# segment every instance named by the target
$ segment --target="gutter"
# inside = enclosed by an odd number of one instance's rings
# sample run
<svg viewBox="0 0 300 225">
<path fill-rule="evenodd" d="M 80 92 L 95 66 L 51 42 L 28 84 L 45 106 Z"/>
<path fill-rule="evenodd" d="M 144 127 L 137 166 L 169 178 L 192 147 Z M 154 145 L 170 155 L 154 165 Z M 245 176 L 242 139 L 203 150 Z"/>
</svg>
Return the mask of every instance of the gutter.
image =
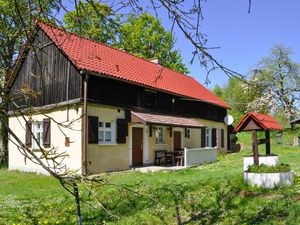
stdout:
<svg viewBox="0 0 300 225">
<path fill-rule="evenodd" d="M 82 75 L 86 75 L 84 76 L 83 85 L 83 96 L 84 94 L 83 103 L 82 124 L 83 127 L 82 132 L 82 171 L 83 175 L 86 175 L 87 173 L 87 154 L 88 136 L 88 117 L 87 100 L 88 86 L 89 74 L 86 74 L 82 71 L 80 71 L 81 76 Z"/>
</svg>

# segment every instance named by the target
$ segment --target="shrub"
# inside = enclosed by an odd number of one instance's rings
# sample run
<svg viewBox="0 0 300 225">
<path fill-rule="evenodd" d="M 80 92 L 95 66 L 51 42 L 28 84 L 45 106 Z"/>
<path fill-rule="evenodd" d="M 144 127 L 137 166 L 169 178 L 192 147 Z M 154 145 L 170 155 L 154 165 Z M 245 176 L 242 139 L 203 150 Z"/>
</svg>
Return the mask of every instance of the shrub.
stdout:
<svg viewBox="0 0 300 225">
<path fill-rule="evenodd" d="M 279 164 L 275 166 L 269 166 L 262 164 L 260 165 L 252 165 L 248 168 L 247 172 L 256 173 L 272 173 L 287 172 L 291 171 L 291 168 L 289 164 Z"/>
</svg>

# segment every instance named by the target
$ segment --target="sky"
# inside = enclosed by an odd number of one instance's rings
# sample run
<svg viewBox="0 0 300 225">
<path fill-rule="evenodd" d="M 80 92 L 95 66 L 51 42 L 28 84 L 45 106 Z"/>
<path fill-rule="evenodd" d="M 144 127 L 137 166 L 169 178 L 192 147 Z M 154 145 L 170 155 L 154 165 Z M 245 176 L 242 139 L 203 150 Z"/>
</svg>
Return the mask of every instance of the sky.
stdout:
<svg viewBox="0 0 300 225">
<path fill-rule="evenodd" d="M 251 14 L 248 13 L 248 0 L 208 0 L 203 6 L 204 19 L 201 25 L 201 31 L 208 36 L 208 46 L 217 46 L 221 48 L 211 51 L 212 55 L 227 67 L 242 74 L 247 74 L 250 70 L 254 68 L 258 61 L 270 54 L 270 48 L 277 44 L 282 44 L 291 48 L 293 51 L 292 59 L 300 64 L 300 28 L 299 24 L 300 20 L 300 0 L 290 0 L 286 1 L 282 0 L 252 0 Z M 222 71 L 216 71 L 210 75 L 211 84 L 207 87 L 212 88 L 217 84 L 221 86 L 225 85 L 227 81 L 227 77 Z M 176 47 L 180 49 L 186 64 L 190 58 L 192 47 L 188 48 L 185 44 L 184 37 L 179 37 Z M 192 76 L 202 83 L 205 81 L 205 71 L 196 64 L 188 66 Z"/>
<path fill-rule="evenodd" d="M 295 62 L 300 63 L 300 28 L 299 24 L 300 20 L 300 0 L 252 0 L 251 14 L 248 13 L 248 0 L 207 0 L 203 5 L 203 11 L 204 19 L 201 23 L 201 32 L 207 35 L 208 39 L 207 47 L 220 47 L 220 48 L 209 52 L 220 62 L 225 66 L 235 71 L 245 75 L 252 69 L 254 69 L 258 61 L 270 54 L 270 48 L 277 44 L 282 44 L 292 49 L 294 54 L 292 56 Z M 189 64 L 194 50 L 193 46 L 189 43 L 181 32 L 177 29 L 175 32 L 176 41 L 175 48 L 179 50 L 190 72 L 190 75 L 202 83 L 205 83 L 206 71 L 196 60 L 192 65 Z M 221 71 L 215 71 L 210 74 L 209 78 L 211 82 L 207 87 L 211 89 L 217 84 L 223 86 L 227 83 L 228 77 Z M 166 13 L 159 15 L 163 25 L 168 29 L 172 26 L 171 25 Z"/>
</svg>

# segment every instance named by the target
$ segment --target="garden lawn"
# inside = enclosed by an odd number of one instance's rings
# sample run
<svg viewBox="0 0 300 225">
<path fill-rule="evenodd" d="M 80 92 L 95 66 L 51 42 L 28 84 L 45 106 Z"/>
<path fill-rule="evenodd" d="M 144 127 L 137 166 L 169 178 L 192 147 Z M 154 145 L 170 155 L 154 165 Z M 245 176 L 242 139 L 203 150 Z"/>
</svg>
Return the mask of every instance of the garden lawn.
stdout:
<svg viewBox="0 0 300 225">
<path fill-rule="evenodd" d="M 91 200 L 88 193 L 81 185 L 82 211 L 84 224 L 126 224 L 130 225 L 139 224 L 238 224 L 300 224 L 300 182 L 297 178 L 295 185 L 288 187 L 279 187 L 273 190 L 266 190 L 248 186 L 243 184 L 243 156 L 251 154 L 249 143 L 251 143 L 250 134 L 239 134 L 240 142 L 244 143 L 242 152 L 226 155 L 222 154 L 218 156 L 218 162 L 175 172 L 160 172 L 143 174 L 139 172 L 123 172 L 101 175 L 106 182 L 97 189 L 98 199 L 108 212 L 96 206 L 98 201 Z M 63 189 L 55 179 L 51 177 L 19 172 L 9 172 L 4 169 L 0 169 L 0 224 L 76 224 L 76 211 L 73 198 Z M 271 152 L 279 155 L 280 162 L 289 163 L 296 174 L 300 174 L 300 148 L 290 146 L 290 138 L 281 145 L 271 144 Z M 260 145 L 260 151 L 264 154 L 264 149 Z M 84 202 L 88 200 L 91 206 Z"/>
</svg>

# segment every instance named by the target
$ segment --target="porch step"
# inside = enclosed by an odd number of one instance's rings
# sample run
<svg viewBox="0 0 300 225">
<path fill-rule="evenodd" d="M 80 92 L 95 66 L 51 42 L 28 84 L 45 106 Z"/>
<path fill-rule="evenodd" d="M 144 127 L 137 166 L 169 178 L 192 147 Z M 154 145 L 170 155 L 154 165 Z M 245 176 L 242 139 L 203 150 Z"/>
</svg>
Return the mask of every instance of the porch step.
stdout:
<svg viewBox="0 0 300 225">
<path fill-rule="evenodd" d="M 156 172 L 161 171 L 166 172 L 171 171 L 175 171 L 183 169 L 185 169 L 185 167 L 183 166 L 172 166 L 168 167 L 162 166 L 147 166 L 143 167 L 138 167 L 131 169 L 137 171 L 144 173 L 151 172 Z"/>
</svg>

